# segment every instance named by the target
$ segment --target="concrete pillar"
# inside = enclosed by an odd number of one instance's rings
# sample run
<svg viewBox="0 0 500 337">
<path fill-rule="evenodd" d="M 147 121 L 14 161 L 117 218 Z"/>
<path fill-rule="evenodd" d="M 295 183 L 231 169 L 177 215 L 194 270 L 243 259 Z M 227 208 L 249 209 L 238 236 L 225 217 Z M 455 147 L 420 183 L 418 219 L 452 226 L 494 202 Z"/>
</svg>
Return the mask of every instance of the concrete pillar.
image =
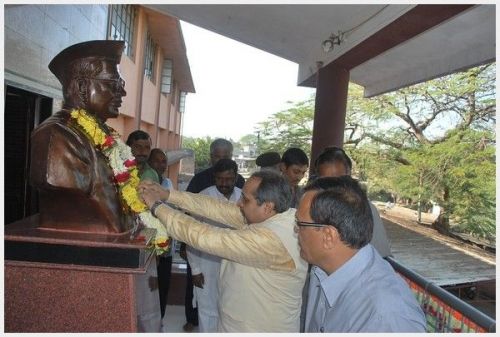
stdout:
<svg viewBox="0 0 500 337">
<path fill-rule="evenodd" d="M 324 147 L 331 146 L 335 146 L 342 147 L 344 134 L 347 97 L 349 78 L 349 71 L 333 64 L 329 64 L 323 68 L 319 69 L 317 77 L 316 94 L 311 155 L 311 164 L 310 171 L 313 172 L 315 160 Z"/>
</svg>

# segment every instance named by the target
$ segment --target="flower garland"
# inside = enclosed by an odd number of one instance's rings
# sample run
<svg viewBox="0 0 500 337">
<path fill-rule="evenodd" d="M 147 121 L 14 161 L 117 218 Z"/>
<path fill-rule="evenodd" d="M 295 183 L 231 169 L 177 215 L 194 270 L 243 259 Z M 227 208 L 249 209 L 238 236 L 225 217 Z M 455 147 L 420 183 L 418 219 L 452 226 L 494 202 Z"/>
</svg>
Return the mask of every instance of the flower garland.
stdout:
<svg viewBox="0 0 500 337">
<path fill-rule="evenodd" d="M 158 219 L 152 215 L 147 206 L 141 200 L 138 195 L 137 188 L 140 181 L 135 158 L 132 154 L 130 147 L 125 144 L 120 138 L 119 134 L 113 129 L 106 125 L 110 132 L 107 132 L 100 126 L 97 120 L 83 109 L 73 109 L 70 114 L 71 116 L 90 139 L 96 149 L 105 155 L 112 170 L 120 195 L 123 205 L 126 205 L 147 227 L 156 229 L 156 235 L 152 243 L 155 251 L 159 256 L 168 250 L 170 243 L 168 236 L 164 227 Z"/>
</svg>

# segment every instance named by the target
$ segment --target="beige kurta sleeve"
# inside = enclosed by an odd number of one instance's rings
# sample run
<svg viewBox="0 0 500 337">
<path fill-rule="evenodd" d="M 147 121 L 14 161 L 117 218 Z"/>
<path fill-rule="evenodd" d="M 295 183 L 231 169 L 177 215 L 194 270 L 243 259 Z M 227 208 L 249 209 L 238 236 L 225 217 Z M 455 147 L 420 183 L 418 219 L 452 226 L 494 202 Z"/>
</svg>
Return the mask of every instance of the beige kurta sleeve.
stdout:
<svg viewBox="0 0 500 337">
<path fill-rule="evenodd" d="M 168 199 L 168 202 L 176 205 L 190 213 L 202 216 L 233 228 L 244 228 L 246 225 L 245 219 L 238 206 L 231 202 L 222 200 L 215 199 L 206 195 L 170 190 L 170 195 Z"/>
<path fill-rule="evenodd" d="M 230 260 L 243 264 L 259 268 L 267 268 L 285 271 L 292 271 L 295 267 L 294 261 L 276 234 L 267 228 L 250 225 L 242 229 L 235 230 L 227 228 L 220 228 L 208 225 L 190 217 L 165 205 L 161 205 L 156 210 L 156 215 L 166 228 L 168 234 L 174 238 L 183 242 L 190 246 L 205 252 Z"/>
</svg>

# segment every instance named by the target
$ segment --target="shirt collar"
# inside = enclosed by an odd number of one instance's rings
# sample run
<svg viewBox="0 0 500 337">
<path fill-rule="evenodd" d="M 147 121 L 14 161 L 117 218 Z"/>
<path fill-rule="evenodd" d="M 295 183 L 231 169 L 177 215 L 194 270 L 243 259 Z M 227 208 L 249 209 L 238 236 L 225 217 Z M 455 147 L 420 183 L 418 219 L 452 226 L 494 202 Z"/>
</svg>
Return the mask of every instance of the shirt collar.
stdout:
<svg viewBox="0 0 500 337">
<path fill-rule="evenodd" d="M 332 274 L 328 275 L 321 269 L 319 267 L 315 267 L 314 272 L 320 283 L 320 285 L 330 306 L 331 308 L 342 292 L 353 280 L 357 279 L 359 275 L 367 266 L 373 255 L 373 250 L 369 244 L 362 248 L 351 258 Z"/>
<path fill-rule="evenodd" d="M 225 195 L 220 192 L 217 188 L 216 185 L 213 185 L 213 188 L 217 196 L 221 199 L 223 198 L 224 200 L 233 201 L 237 201 L 236 198 L 236 186 L 234 186 L 234 188 L 231 194 L 229 199 L 227 199 Z"/>
</svg>

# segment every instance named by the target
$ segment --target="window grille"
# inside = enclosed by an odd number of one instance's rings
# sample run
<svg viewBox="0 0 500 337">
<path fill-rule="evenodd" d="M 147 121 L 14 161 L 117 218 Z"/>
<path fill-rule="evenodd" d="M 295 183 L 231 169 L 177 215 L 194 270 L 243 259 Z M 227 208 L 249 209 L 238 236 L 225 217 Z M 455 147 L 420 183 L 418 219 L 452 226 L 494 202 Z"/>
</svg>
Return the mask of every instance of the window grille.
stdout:
<svg viewBox="0 0 500 337">
<path fill-rule="evenodd" d="M 181 92 L 180 95 L 179 107 L 179 111 L 180 113 L 184 113 L 185 109 L 185 106 L 186 92 Z"/>
<path fill-rule="evenodd" d="M 156 61 L 156 57 L 157 45 L 154 41 L 148 30 L 147 36 L 146 45 L 145 66 L 144 64 L 145 77 L 146 75 L 150 80 L 154 82 L 154 68 Z"/>
<path fill-rule="evenodd" d="M 110 31 L 108 33 L 109 38 L 115 40 L 121 40 L 125 41 L 125 52 L 129 57 L 133 57 L 133 44 L 135 25 L 135 21 L 137 14 L 137 8 L 133 5 L 111 5 L 110 27 Z"/>
<path fill-rule="evenodd" d="M 168 59 L 165 59 L 163 64 L 162 75 L 161 88 L 161 92 L 165 94 L 169 94 L 171 91 L 172 77 L 172 73 L 173 69 L 172 60 Z"/>
</svg>

